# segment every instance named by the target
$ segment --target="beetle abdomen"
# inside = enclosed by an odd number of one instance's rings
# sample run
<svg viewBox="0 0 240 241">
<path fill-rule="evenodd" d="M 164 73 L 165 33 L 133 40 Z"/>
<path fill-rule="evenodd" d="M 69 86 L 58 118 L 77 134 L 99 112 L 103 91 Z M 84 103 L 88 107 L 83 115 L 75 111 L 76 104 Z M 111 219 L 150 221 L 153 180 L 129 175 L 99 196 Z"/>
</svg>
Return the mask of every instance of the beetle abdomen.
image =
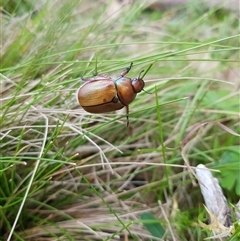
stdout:
<svg viewBox="0 0 240 241">
<path fill-rule="evenodd" d="M 121 109 L 125 106 L 120 102 L 116 103 L 110 102 L 109 103 L 101 104 L 103 105 L 91 106 L 82 106 L 82 108 L 86 111 L 90 113 L 103 113 L 112 112 L 112 111 Z"/>
<path fill-rule="evenodd" d="M 118 99 L 115 85 L 113 81 L 108 79 L 100 79 L 102 80 L 97 80 L 89 81 L 82 85 L 79 89 L 77 94 L 77 98 L 80 105 L 87 111 L 93 113 L 102 113 L 120 109 L 123 108 L 123 105 Z"/>
</svg>

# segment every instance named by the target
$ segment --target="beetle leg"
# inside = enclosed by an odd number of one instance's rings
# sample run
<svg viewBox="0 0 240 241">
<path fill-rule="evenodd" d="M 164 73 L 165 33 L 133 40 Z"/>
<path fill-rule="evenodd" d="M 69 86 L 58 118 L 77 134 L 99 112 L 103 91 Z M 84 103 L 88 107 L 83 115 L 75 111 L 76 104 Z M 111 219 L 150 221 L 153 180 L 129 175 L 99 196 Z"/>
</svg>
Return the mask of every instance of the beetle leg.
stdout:
<svg viewBox="0 0 240 241">
<path fill-rule="evenodd" d="M 131 70 L 133 63 L 131 63 L 129 67 L 128 67 L 120 73 L 120 76 L 123 77 Z"/>
<path fill-rule="evenodd" d="M 96 78 L 99 77 L 104 77 L 102 79 L 103 79 L 109 76 L 102 75 L 98 74 L 100 75 L 96 75 L 92 78 L 93 77 L 88 77 L 86 78 L 81 75 L 80 74 L 80 78 L 83 79 L 81 80 L 85 82 L 90 81 L 95 81 L 102 80 L 100 79 L 102 78 Z"/>
<path fill-rule="evenodd" d="M 129 125 L 129 106 L 127 104 L 126 108 L 126 112 L 127 124 L 127 128 Z"/>
<path fill-rule="evenodd" d="M 90 78 L 84 78 L 81 74 L 80 77 L 83 81 L 88 81 L 92 79 Z"/>
<path fill-rule="evenodd" d="M 98 73 L 96 72 L 92 72 L 92 73 L 94 77 L 98 75 Z"/>
<path fill-rule="evenodd" d="M 118 103 L 119 102 L 119 98 L 116 96 L 114 96 L 112 100 L 113 103 Z"/>
</svg>

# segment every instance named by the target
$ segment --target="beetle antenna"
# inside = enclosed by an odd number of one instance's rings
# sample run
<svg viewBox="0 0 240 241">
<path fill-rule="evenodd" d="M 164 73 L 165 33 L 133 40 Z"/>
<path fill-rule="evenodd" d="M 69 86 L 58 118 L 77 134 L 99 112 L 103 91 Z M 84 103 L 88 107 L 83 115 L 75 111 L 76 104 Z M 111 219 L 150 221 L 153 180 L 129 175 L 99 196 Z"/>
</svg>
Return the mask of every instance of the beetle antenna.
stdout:
<svg viewBox="0 0 240 241">
<path fill-rule="evenodd" d="M 143 77 L 140 77 L 141 73 L 144 73 L 144 70 L 142 70 L 139 75 L 138 79 L 143 79 Z M 144 92 L 148 94 L 154 94 L 152 93 L 147 91 L 143 89 Z M 143 76 L 145 76 L 144 74 Z"/>
<path fill-rule="evenodd" d="M 144 74 L 144 70 L 142 70 L 139 74 L 138 79 L 142 79 L 142 77 L 140 77 L 143 72 Z"/>
<path fill-rule="evenodd" d="M 141 78 L 142 80 L 153 65 L 154 63 L 153 61 L 149 66 L 145 72 L 144 70 L 140 72 L 139 77 L 140 80 L 140 76 L 142 72 L 143 74 Z M 148 94 L 154 94 L 152 93 L 147 91 L 143 89 L 144 92 Z"/>
<path fill-rule="evenodd" d="M 151 92 L 149 92 L 143 89 L 144 92 L 148 94 L 154 94 Z"/>
</svg>

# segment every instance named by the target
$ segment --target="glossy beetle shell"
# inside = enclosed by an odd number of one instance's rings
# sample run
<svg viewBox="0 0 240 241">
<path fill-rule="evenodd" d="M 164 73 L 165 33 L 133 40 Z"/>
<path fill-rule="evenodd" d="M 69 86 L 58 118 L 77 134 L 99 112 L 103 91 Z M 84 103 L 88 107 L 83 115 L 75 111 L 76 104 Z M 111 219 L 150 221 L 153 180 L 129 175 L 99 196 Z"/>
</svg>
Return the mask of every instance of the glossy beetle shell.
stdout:
<svg viewBox="0 0 240 241">
<path fill-rule="evenodd" d="M 86 82 L 77 90 L 77 98 L 79 103 L 85 111 L 92 113 L 103 113 L 121 109 L 125 106 L 128 114 L 128 106 L 135 98 L 137 94 L 143 90 L 145 83 L 141 77 L 131 79 L 127 77 L 124 77 L 130 70 L 132 66 L 132 62 L 130 66 L 121 72 L 120 77 L 116 78 L 115 80 L 110 77 L 106 75 L 102 74 L 97 75 L 92 78 L 81 78 Z"/>
<path fill-rule="evenodd" d="M 117 92 L 116 87 L 114 81 L 110 78 L 105 78 L 100 79 L 95 79 L 88 81 L 81 86 L 78 91 L 77 94 L 78 101 L 82 108 L 88 112 L 93 113 L 102 113 L 109 112 L 123 108 L 124 106 L 119 100 L 117 96 Z"/>
</svg>

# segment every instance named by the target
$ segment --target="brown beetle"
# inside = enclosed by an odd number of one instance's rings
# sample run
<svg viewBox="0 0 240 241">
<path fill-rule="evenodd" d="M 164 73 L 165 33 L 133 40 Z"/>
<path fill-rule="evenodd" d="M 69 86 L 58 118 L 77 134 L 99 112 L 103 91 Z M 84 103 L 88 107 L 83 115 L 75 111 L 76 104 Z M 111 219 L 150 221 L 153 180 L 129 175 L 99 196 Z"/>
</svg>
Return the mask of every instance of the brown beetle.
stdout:
<svg viewBox="0 0 240 241">
<path fill-rule="evenodd" d="M 129 111 L 129 105 L 135 98 L 137 94 L 142 91 L 145 85 L 144 80 L 140 76 L 143 71 L 142 70 L 138 77 L 132 79 L 124 76 L 131 70 L 133 63 L 131 63 L 130 66 L 121 72 L 119 77 L 115 79 L 104 74 L 97 74 L 92 78 L 85 78 L 81 77 L 85 84 L 81 85 L 77 92 L 77 98 L 79 103 L 85 111 L 92 113 L 104 113 L 109 112 L 121 109 L 126 106 L 127 122 L 127 126 L 129 123 L 128 117 Z"/>
</svg>

